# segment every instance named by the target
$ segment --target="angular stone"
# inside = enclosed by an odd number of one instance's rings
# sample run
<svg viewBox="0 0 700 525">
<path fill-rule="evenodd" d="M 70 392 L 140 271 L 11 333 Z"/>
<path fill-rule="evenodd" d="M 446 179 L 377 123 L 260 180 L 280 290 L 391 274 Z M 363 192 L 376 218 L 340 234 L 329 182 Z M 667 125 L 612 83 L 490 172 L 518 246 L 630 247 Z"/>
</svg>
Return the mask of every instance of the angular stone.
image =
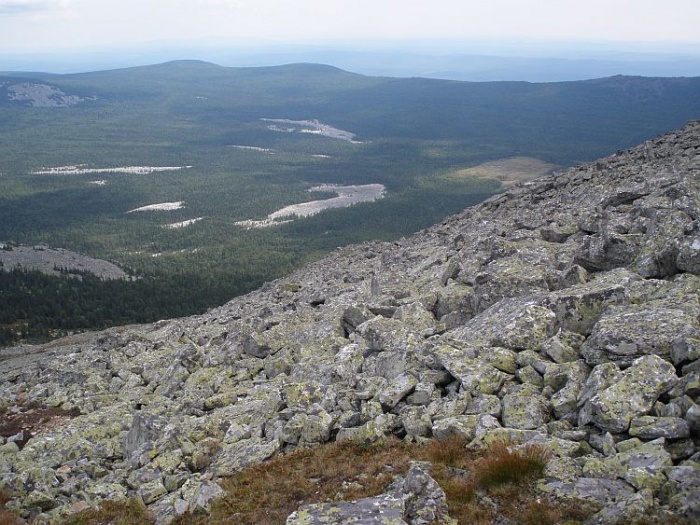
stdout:
<svg viewBox="0 0 700 525">
<path fill-rule="evenodd" d="M 560 337 L 555 336 L 544 342 L 542 349 L 543 353 L 552 359 L 556 363 L 563 363 L 577 361 L 579 358 L 579 353 L 559 338 Z"/>
<path fill-rule="evenodd" d="M 259 438 L 253 438 L 230 444 L 224 444 L 214 460 L 211 469 L 220 476 L 230 475 L 247 467 L 255 464 L 260 463 L 276 454 L 280 449 L 280 444 L 277 440 L 269 441 Z"/>
<path fill-rule="evenodd" d="M 412 525 L 425 525 L 442 522 L 448 517 L 447 499 L 444 491 L 429 474 L 430 464 L 426 462 L 419 462 L 413 461 L 411 465 L 402 486 L 397 487 L 397 492 L 402 495 L 406 502 L 405 507 L 404 519 Z"/>
<path fill-rule="evenodd" d="M 507 256 L 495 260 L 484 266 L 474 279 L 474 297 L 473 302 L 475 311 L 482 311 L 504 298 L 531 294 L 548 291 L 546 267 L 540 264 L 534 265 L 516 256 Z"/>
<path fill-rule="evenodd" d="M 547 339 L 554 335 L 556 326 L 556 315 L 549 309 L 539 305 L 530 300 L 520 299 L 504 299 L 468 322 L 462 327 L 447 333 L 450 339 L 467 342 L 475 340 L 481 340 L 492 346 L 498 346 L 508 348 L 516 351 L 527 350 L 539 350 Z"/>
<path fill-rule="evenodd" d="M 492 347 L 484 349 L 481 353 L 480 356 L 484 361 L 500 371 L 510 374 L 515 374 L 517 369 L 516 359 L 518 354 L 515 351 L 499 347 Z"/>
<path fill-rule="evenodd" d="M 544 483 L 540 488 L 546 493 L 556 497 L 573 498 L 589 501 L 599 504 L 604 505 L 625 499 L 633 495 L 635 492 L 634 488 L 624 481 L 607 479 L 582 477 L 570 483 L 558 481 Z"/>
<path fill-rule="evenodd" d="M 591 335 L 583 345 L 581 352 L 588 364 L 595 365 L 610 360 L 617 362 L 623 367 L 628 366 L 639 356 L 651 354 L 670 359 L 674 347 L 686 346 L 700 338 L 697 318 L 678 308 L 665 307 L 649 303 L 641 305 L 629 305 L 622 307 L 611 307 L 601 317 L 594 327 Z"/>
<path fill-rule="evenodd" d="M 621 498 L 613 503 L 609 504 L 588 519 L 586 523 L 619 524 L 634 523 L 644 519 L 645 516 L 653 509 L 654 497 L 653 491 L 645 489 L 635 494 Z"/>
<path fill-rule="evenodd" d="M 620 374 L 620 369 L 615 363 L 604 363 L 593 368 L 587 379 L 585 384 L 579 393 L 578 402 L 579 408 L 601 391 L 603 391 L 616 382 Z"/>
<path fill-rule="evenodd" d="M 551 407 L 549 403 L 539 396 L 527 393 L 521 393 L 507 394 L 502 401 L 503 408 L 502 415 L 502 419 L 504 427 L 526 430 L 532 430 L 538 428 L 551 420 Z"/>
<path fill-rule="evenodd" d="M 531 385 L 536 387 L 540 389 L 544 386 L 544 382 L 542 377 L 533 367 L 529 365 L 523 368 L 519 368 L 516 372 L 516 377 L 521 383 Z"/>
<path fill-rule="evenodd" d="M 622 371 L 615 384 L 601 391 L 588 401 L 581 415 L 580 424 L 585 424 L 589 420 L 602 430 L 617 433 L 627 431 L 631 422 L 635 417 L 646 415 L 652 408 L 660 395 L 669 390 L 677 383 L 678 379 L 672 365 L 656 355 L 649 355 L 637 359 L 629 369 Z"/>
<path fill-rule="evenodd" d="M 684 419 L 687 421 L 691 430 L 696 437 L 700 436 L 700 406 L 694 403 L 687 411 Z"/>
<path fill-rule="evenodd" d="M 153 415 L 138 413 L 134 415 L 131 426 L 124 439 L 122 451 L 125 458 L 132 460 L 138 461 L 134 456 L 144 445 L 157 439 L 163 428 L 167 425 L 167 421 L 163 418 Z"/>
<path fill-rule="evenodd" d="M 418 382 L 418 380 L 412 375 L 405 374 L 395 378 L 388 383 L 381 391 L 378 396 L 378 400 L 387 410 L 391 410 L 402 400 L 414 390 Z"/>
<path fill-rule="evenodd" d="M 629 469 L 636 469 L 643 468 L 653 473 L 660 472 L 665 468 L 673 466 L 673 462 L 671 456 L 664 448 L 665 440 L 661 438 L 656 440 L 645 443 L 639 446 L 617 454 L 617 458 L 621 464 Z"/>
<path fill-rule="evenodd" d="M 468 414 L 483 414 L 490 415 L 497 418 L 501 418 L 502 408 L 501 401 L 497 396 L 484 394 L 473 399 L 471 404 L 468 407 L 465 413 Z"/>
<path fill-rule="evenodd" d="M 598 321 L 602 313 L 607 307 L 617 304 L 627 304 L 629 300 L 626 285 L 632 280 L 639 279 L 639 277 L 626 270 L 616 270 L 608 273 L 603 276 L 585 284 L 570 287 L 550 294 L 545 301 L 545 305 L 556 314 L 558 325 L 565 330 L 585 335 L 589 335 L 593 327 Z"/>
<path fill-rule="evenodd" d="M 336 441 L 351 441 L 358 444 L 367 445 L 382 441 L 395 430 L 401 426 L 397 416 L 393 414 L 381 414 L 372 420 L 367 422 L 361 426 L 349 428 L 341 428 L 336 437 Z"/>
<path fill-rule="evenodd" d="M 449 371 L 451 375 L 460 381 L 463 389 L 468 392 L 475 394 L 494 394 L 498 392 L 506 379 L 506 374 L 476 358 L 465 357 L 464 353 L 459 350 L 452 347 L 445 346 L 441 346 L 434 351 L 436 357 L 442 366 Z"/>
<path fill-rule="evenodd" d="M 423 407 L 411 407 L 409 410 L 401 414 L 401 421 L 408 437 L 419 438 L 429 437 L 432 432 L 433 424 L 431 418 Z"/>
<path fill-rule="evenodd" d="M 434 422 L 432 428 L 432 433 L 435 438 L 439 440 L 444 440 L 450 437 L 457 436 L 463 439 L 467 442 L 470 441 L 476 437 L 476 430 L 478 422 L 476 415 L 465 415 L 442 419 Z"/>
<path fill-rule="evenodd" d="M 428 405 L 431 401 L 435 392 L 435 385 L 431 383 L 418 382 L 413 392 L 406 397 L 406 402 L 411 405 Z"/>
<path fill-rule="evenodd" d="M 318 405 L 306 415 L 306 420 L 301 432 L 300 443 L 314 444 L 325 443 L 330 439 L 331 432 L 334 422 L 334 418 Z"/>
<path fill-rule="evenodd" d="M 655 439 L 661 437 L 669 439 L 680 439 L 689 437 L 690 433 L 690 427 L 687 421 L 681 418 L 671 417 L 663 417 L 643 416 L 632 419 L 629 430 L 629 435 L 645 439 Z"/>
<path fill-rule="evenodd" d="M 356 344 L 343 346 L 334 357 L 333 377 L 342 382 L 350 386 L 355 386 L 357 379 L 357 375 L 362 369 L 363 358 L 361 348 Z"/>
<path fill-rule="evenodd" d="M 331 387 L 312 381 L 308 381 L 303 383 L 293 383 L 285 385 L 282 392 L 282 396 L 289 408 L 302 411 L 307 410 L 312 404 L 320 404 L 323 406 L 332 406 L 333 402 L 334 392 Z"/>
<path fill-rule="evenodd" d="M 152 504 L 153 503 L 168 493 L 160 479 L 145 484 L 140 487 L 137 492 L 139 496 L 146 505 Z"/>
<path fill-rule="evenodd" d="M 347 502 L 337 502 L 303 505 L 286 519 L 286 525 L 346 525 L 357 524 L 408 525 L 403 518 L 405 511 L 403 498 L 387 495 L 382 495 L 376 497 Z"/>
<path fill-rule="evenodd" d="M 582 475 L 586 477 L 604 479 L 615 479 L 622 478 L 627 470 L 622 464 L 619 459 L 613 456 L 614 457 L 607 457 L 602 459 L 593 457 L 587 458 L 583 466 Z"/>
</svg>

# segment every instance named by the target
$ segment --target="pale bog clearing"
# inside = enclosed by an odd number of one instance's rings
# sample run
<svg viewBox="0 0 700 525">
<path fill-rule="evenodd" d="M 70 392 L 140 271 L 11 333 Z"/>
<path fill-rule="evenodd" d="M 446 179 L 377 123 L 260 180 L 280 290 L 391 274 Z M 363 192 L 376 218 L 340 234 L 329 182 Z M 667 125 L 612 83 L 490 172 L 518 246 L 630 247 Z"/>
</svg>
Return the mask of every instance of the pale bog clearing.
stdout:
<svg viewBox="0 0 700 525">
<path fill-rule="evenodd" d="M 338 196 L 327 199 L 312 201 L 288 206 L 270 214 L 264 220 L 249 220 L 236 222 L 237 225 L 249 228 L 261 228 L 280 225 L 289 222 L 296 217 L 308 217 L 316 214 L 323 210 L 333 208 L 342 208 L 363 202 L 373 202 L 384 197 L 386 192 L 385 186 L 381 184 L 353 185 L 344 186 L 326 184 L 310 188 L 308 192 L 332 192 Z M 292 218 L 285 220 L 279 219 Z"/>
<path fill-rule="evenodd" d="M 559 167 L 559 166 L 545 162 L 535 158 L 518 156 L 487 162 L 471 168 L 463 169 L 451 173 L 446 177 L 452 180 L 471 177 L 486 179 L 494 179 L 500 181 L 503 186 L 507 187 L 511 186 L 517 182 L 529 180 L 536 178 L 551 172 Z"/>
<path fill-rule="evenodd" d="M 360 142 L 354 141 L 356 134 L 322 123 L 317 120 L 297 120 L 283 119 L 261 118 L 265 122 L 271 122 L 272 124 L 268 125 L 268 129 L 272 131 L 288 133 L 296 133 L 314 134 L 359 144 Z"/>
<path fill-rule="evenodd" d="M 174 171 L 193 168 L 190 166 L 181 166 L 177 167 L 163 166 L 130 166 L 106 168 L 89 168 L 84 165 L 70 165 L 68 166 L 45 168 L 32 172 L 33 175 L 72 175 L 95 174 L 114 173 L 135 174 L 139 175 L 148 174 L 159 172 Z"/>
<path fill-rule="evenodd" d="M 243 150 L 254 151 L 268 154 L 272 155 L 275 153 L 272 149 L 268 148 L 260 147 L 256 146 L 234 145 L 232 145 L 233 148 Z"/>
<path fill-rule="evenodd" d="M 196 218 L 178 222 L 161 226 L 166 229 L 179 229 L 184 228 L 202 220 L 204 217 L 198 217 Z"/>
<path fill-rule="evenodd" d="M 180 209 L 184 208 L 184 201 L 178 201 L 176 202 L 167 202 L 148 205 L 144 206 L 134 209 L 128 211 L 127 213 L 139 212 L 150 211 L 171 211 Z"/>
</svg>

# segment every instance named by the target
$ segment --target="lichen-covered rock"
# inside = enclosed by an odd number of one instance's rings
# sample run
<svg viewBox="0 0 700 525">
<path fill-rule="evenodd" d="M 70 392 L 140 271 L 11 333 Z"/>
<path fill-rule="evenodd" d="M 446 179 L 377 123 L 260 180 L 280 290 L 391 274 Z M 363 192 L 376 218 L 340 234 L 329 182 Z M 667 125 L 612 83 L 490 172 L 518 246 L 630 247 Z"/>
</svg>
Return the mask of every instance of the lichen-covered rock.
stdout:
<svg viewBox="0 0 700 525">
<path fill-rule="evenodd" d="M 532 430 L 540 427 L 550 421 L 551 417 L 551 405 L 531 389 L 525 389 L 522 391 L 505 395 L 502 401 L 503 408 L 502 417 L 503 426 L 510 428 L 526 430 Z"/>
<path fill-rule="evenodd" d="M 599 276 L 591 282 L 570 287 L 551 293 L 543 303 L 555 313 L 560 328 L 587 336 L 598 321 L 604 310 L 615 304 L 626 304 L 629 300 L 626 285 L 639 277 L 625 270 L 616 270 Z"/>
<path fill-rule="evenodd" d="M 663 417 L 643 416 L 632 419 L 628 433 L 632 436 L 639 437 L 643 439 L 654 439 L 662 437 L 669 439 L 680 439 L 689 437 L 690 433 L 690 428 L 687 421 L 681 418 L 673 417 Z"/>
<path fill-rule="evenodd" d="M 213 461 L 211 466 L 211 470 L 220 476 L 232 473 L 268 459 L 280 450 L 280 444 L 277 440 L 269 441 L 259 438 L 252 438 L 227 445 L 223 445 Z"/>
<path fill-rule="evenodd" d="M 454 436 L 458 436 L 468 442 L 476 437 L 476 430 L 478 422 L 476 415 L 466 416 L 458 416 L 441 419 L 435 422 L 432 427 L 432 433 L 435 438 L 443 440 Z"/>
<path fill-rule="evenodd" d="M 412 462 L 408 472 L 402 483 L 395 483 L 392 488 L 402 495 L 405 500 L 405 512 L 404 519 L 411 525 L 425 525 L 443 522 L 449 518 L 447 501 L 445 493 L 435 480 L 429 474 L 430 464 L 425 462 Z"/>
<path fill-rule="evenodd" d="M 286 525 L 335 525 L 366 524 L 389 525 L 426 525 L 434 523 L 448 523 L 449 517 L 445 493 L 429 474 L 429 463 L 413 462 L 405 478 L 395 481 L 385 493 L 375 497 L 347 502 L 338 502 L 304 505 L 286 519 Z"/>
<path fill-rule="evenodd" d="M 490 345 L 503 347 L 518 351 L 525 350 L 539 350 L 547 339 L 554 334 L 556 326 L 556 315 L 549 309 L 539 305 L 534 300 L 507 298 L 500 301 L 468 322 L 463 326 L 446 333 L 446 340 L 469 343 L 477 341 L 483 341 Z"/>
<path fill-rule="evenodd" d="M 474 355 L 473 350 L 468 347 L 459 348 L 443 345 L 434 350 L 434 354 L 437 360 L 451 375 L 459 380 L 463 389 L 473 394 L 494 394 L 498 392 L 505 381 L 507 377 L 503 372 L 479 359 L 469 357 Z"/>
<path fill-rule="evenodd" d="M 403 518 L 405 510 L 403 499 L 392 495 L 384 495 L 350 502 L 336 502 L 306 505 L 301 507 L 287 518 L 286 525 L 348 525 L 361 523 L 383 525 L 409 525 Z"/>
<path fill-rule="evenodd" d="M 609 308 L 601 317 L 593 328 L 593 332 L 581 349 L 582 355 L 591 366 L 610 360 L 617 362 L 622 366 L 628 366 L 640 355 L 654 354 L 669 360 L 674 347 L 688 347 L 691 342 L 700 339 L 700 323 L 695 315 L 691 315 L 679 308 L 671 308 L 661 305 L 656 305 L 652 302 L 641 305 L 631 305 Z"/>
<path fill-rule="evenodd" d="M 627 497 L 621 498 L 613 503 L 605 507 L 586 520 L 586 524 L 592 525 L 597 524 L 623 525 L 642 520 L 653 508 L 653 491 L 646 489 L 638 492 Z"/>
<path fill-rule="evenodd" d="M 668 480 L 661 488 L 657 494 L 662 503 L 668 505 L 671 510 L 677 516 L 692 520 L 697 520 L 700 516 L 700 465 L 695 464 L 695 466 L 678 466 L 665 469 Z"/>
<path fill-rule="evenodd" d="M 593 423 L 602 430 L 618 433 L 627 431 L 633 418 L 648 414 L 660 395 L 670 390 L 678 381 L 674 368 L 670 363 L 655 355 L 641 357 L 634 361 L 631 367 L 621 372 L 614 384 L 596 394 L 589 400 L 581 411 L 580 424 Z"/>
<path fill-rule="evenodd" d="M 405 374 L 391 380 L 381 391 L 378 396 L 378 401 L 388 410 L 393 409 L 397 404 L 411 393 L 415 388 L 418 382 L 416 378 L 412 375 Z"/>
</svg>

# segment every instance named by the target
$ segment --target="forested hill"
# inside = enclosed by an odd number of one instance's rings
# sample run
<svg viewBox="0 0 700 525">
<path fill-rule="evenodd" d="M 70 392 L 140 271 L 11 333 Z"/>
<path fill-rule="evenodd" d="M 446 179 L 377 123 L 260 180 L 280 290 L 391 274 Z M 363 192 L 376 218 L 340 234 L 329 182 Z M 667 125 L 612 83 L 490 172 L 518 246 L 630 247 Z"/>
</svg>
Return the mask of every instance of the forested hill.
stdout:
<svg viewBox="0 0 700 525">
<path fill-rule="evenodd" d="M 143 67 L 68 75 L 22 72 L 0 73 L 0 243 L 67 249 L 115 263 L 135 279 L 108 283 L 87 277 L 68 283 L 56 276 L 0 272 L 0 340 L 13 340 L 21 334 L 41 337 L 117 323 L 140 322 L 201 312 L 283 275 L 340 246 L 373 239 L 393 240 L 427 227 L 519 181 L 610 154 L 659 135 L 700 116 L 700 78 L 614 77 L 589 81 L 549 83 L 505 82 L 481 83 L 410 78 L 367 77 L 324 65 L 307 64 L 254 68 L 229 68 L 196 61 L 181 61 Z M 278 211 L 309 201 L 334 198 L 335 187 L 383 187 L 376 199 L 307 216 L 269 222 Z"/>
<path fill-rule="evenodd" d="M 283 112 L 286 118 L 303 119 L 315 115 L 340 127 L 350 128 L 363 140 L 377 140 L 391 137 L 420 140 L 451 140 L 476 142 L 482 154 L 498 155 L 505 146 L 510 152 L 531 152 L 552 162 L 568 165 L 589 160 L 608 153 L 612 144 L 624 148 L 679 126 L 700 113 L 700 78 L 652 78 L 619 76 L 600 80 L 552 83 L 503 82 L 465 82 L 416 78 L 408 79 L 369 77 L 346 72 L 331 66 L 308 64 L 253 68 L 230 68 L 197 61 L 178 61 L 158 65 L 100 72 L 66 75 L 32 73 L 12 74 L 17 78 L 45 82 L 88 100 L 77 111 L 81 115 L 112 106 L 126 112 L 118 129 L 121 137 L 128 138 L 129 125 L 154 125 L 179 123 L 196 132 L 200 144 L 216 144 L 227 138 L 221 132 L 249 119 L 259 118 L 263 109 L 270 117 Z M 0 93 L 0 104 L 17 107 L 15 103 Z M 156 136 L 167 136 L 168 130 L 162 128 Z M 76 114 L 60 116 L 69 122 Z M 144 116 L 159 117 L 149 122 Z"/>
</svg>

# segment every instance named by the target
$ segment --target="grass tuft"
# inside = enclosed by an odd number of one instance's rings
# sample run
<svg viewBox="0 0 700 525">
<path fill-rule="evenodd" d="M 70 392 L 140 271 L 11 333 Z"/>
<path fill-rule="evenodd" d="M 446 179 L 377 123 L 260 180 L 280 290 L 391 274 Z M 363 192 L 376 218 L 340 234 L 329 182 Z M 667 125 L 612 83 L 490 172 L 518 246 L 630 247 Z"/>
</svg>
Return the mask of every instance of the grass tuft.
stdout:
<svg viewBox="0 0 700 525">
<path fill-rule="evenodd" d="M 475 464 L 475 475 L 477 484 L 484 488 L 490 488 L 506 484 L 519 484 L 542 476 L 550 457 L 549 452 L 536 445 L 527 445 L 522 448 L 511 450 L 505 442 L 496 442 L 490 446 L 487 455 Z"/>
</svg>

